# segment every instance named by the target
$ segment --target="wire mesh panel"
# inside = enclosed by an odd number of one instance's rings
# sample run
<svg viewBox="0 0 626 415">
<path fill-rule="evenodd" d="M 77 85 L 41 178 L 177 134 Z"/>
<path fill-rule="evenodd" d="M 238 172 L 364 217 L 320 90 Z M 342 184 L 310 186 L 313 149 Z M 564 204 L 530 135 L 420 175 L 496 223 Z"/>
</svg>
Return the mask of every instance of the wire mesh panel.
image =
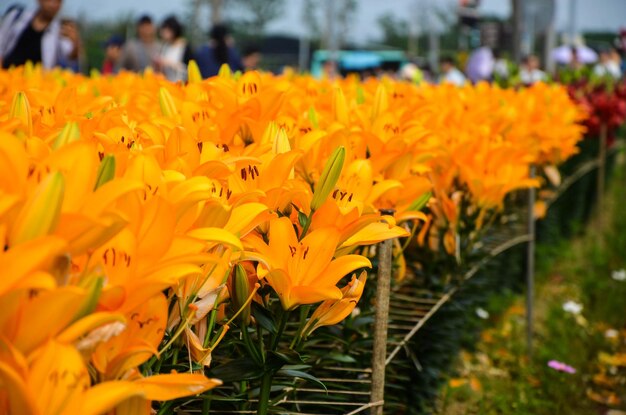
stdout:
<svg viewBox="0 0 626 415">
<path fill-rule="evenodd" d="M 473 245 L 471 254 L 457 265 L 455 276 L 431 278 L 427 284 L 424 277 L 410 271 L 402 281 L 395 281 L 391 288 L 389 310 L 387 315 L 386 372 L 384 414 L 410 413 L 411 397 L 407 397 L 411 385 L 425 368 L 414 342 L 421 329 L 444 308 L 454 302 L 455 295 L 462 290 L 465 283 L 482 273 L 494 259 L 514 248 L 531 241 L 534 237 L 528 233 L 528 205 L 523 192 L 511 197 L 509 207 L 494 226 Z M 377 278 L 373 273 L 369 279 L 369 295 L 363 295 L 361 310 L 340 325 L 321 328 L 305 349 L 307 354 L 300 357 L 306 362 L 306 376 L 298 377 L 288 371 L 276 376 L 273 388 L 271 413 L 282 414 L 325 415 L 371 413 L 382 407 L 384 401 L 372 398 L 372 367 L 374 336 L 377 322 L 375 318 Z M 258 401 L 258 385 L 251 381 L 247 390 L 236 384 L 224 387 L 215 392 L 210 414 L 237 414 L 256 413 L 255 406 Z M 561 183 L 562 188 L 557 188 L 548 203 L 555 201 L 574 182 L 597 167 L 597 163 L 584 163 Z M 296 333 L 297 322 L 293 321 L 287 324 L 286 333 Z M 523 255 L 514 260 L 519 262 L 518 267 L 523 267 Z M 431 338 L 429 342 L 437 342 L 438 338 Z M 373 260 L 375 266 L 381 265 Z M 507 266 L 499 264 L 500 269 Z"/>
</svg>

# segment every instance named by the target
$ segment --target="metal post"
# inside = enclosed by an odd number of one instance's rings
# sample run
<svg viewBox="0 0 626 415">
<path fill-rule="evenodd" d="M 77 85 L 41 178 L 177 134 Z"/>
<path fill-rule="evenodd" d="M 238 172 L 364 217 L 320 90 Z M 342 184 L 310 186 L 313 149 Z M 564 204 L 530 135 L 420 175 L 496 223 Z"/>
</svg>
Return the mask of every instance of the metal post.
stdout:
<svg viewBox="0 0 626 415">
<path fill-rule="evenodd" d="M 534 187 L 529 189 L 528 202 L 528 232 L 529 240 L 527 250 L 526 267 L 526 283 L 527 287 L 526 300 L 527 346 L 528 357 L 532 357 L 533 325 L 534 282 L 535 260 L 535 242 L 536 234 L 534 208 L 536 196 L 536 191 Z M 536 167 L 531 164 L 530 171 L 530 178 L 534 178 L 536 174 Z"/>
<path fill-rule="evenodd" d="M 384 401 L 386 355 L 387 353 L 387 340 L 389 308 L 392 262 L 392 240 L 385 240 L 378 245 L 379 251 L 379 259 L 377 280 L 376 301 L 374 336 L 372 366 L 372 377 L 371 396 L 370 401 L 372 404 Z M 370 413 L 373 415 L 383 415 L 383 405 L 378 405 L 373 407 Z M 386 215 L 393 215 L 394 211 L 389 209 L 381 210 L 381 214 Z"/>
<path fill-rule="evenodd" d="M 211 21 L 213 25 L 214 25 L 222 23 L 223 19 L 223 0 L 212 0 L 210 1 L 211 11 Z"/>
<path fill-rule="evenodd" d="M 600 127 L 600 138 L 598 160 L 597 192 L 597 201 L 598 223 L 601 230 L 604 223 L 604 195 L 605 191 L 606 169 L 607 132 L 607 127 L 606 122 L 603 122 Z"/>
<path fill-rule="evenodd" d="M 513 61 L 518 65 L 521 61 L 521 48 L 523 32 L 523 5 L 522 0 L 512 0 L 512 10 L 513 8 L 512 17 L 513 39 Z"/>
<path fill-rule="evenodd" d="M 577 34 L 577 0 L 570 0 L 569 5 L 569 31 L 570 41 L 573 45 L 575 43 L 575 39 Z"/>
<path fill-rule="evenodd" d="M 548 6 L 550 19 L 548 25 L 545 30 L 544 58 L 544 67 L 546 71 L 550 74 L 554 74 L 555 68 L 555 62 L 552 56 L 552 51 L 556 46 L 555 12 L 556 7 L 555 0 L 548 0 L 549 5 Z"/>
<path fill-rule="evenodd" d="M 308 35 L 302 34 L 299 41 L 298 66 L 300 72 L 308 72 L 310 69 L 309 59 L 310 51 L 310 45 Z"/>
<path fill-rule="evenodd" d="M 428 59 L 430 66 L 432 72 L 438 70 L 440 50 L 440 42 L 439 35 L 434 28 L 428 28 L 428 36 L 429 46 Z"/>
</svg>

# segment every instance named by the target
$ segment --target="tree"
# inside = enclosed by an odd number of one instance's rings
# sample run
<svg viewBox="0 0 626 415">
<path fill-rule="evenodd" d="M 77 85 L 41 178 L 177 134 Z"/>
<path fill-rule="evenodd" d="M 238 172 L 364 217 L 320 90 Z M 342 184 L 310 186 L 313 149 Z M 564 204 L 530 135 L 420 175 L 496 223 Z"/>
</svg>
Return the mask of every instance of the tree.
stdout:
<svg viewBox="0 0 626 415">
<path fill-rule="evenodd" d="M 514 62 L 519 63 L 521 62 L 521 45 L 522 41 L 523 21 L 523 5 L 521 0 L 511 0 L 512 4 L 512 16 L 513 38 L 513 56 Z"/>
<path fill-rule="evenodd" d="M 382 42 L 386 45 L 404 49 L 408 48 L 409 30 L 409 24 L 408 20 L 397 17 L 391 12 L 386 12 L 377 19 L 377 23 L 383 35 Z"/>
<path fill-rule="evenodd" d="M 205 34 L 209 28 L 207 26 L 207 21 L 212 25 L 222 22 L 224 17 L 224 7 L 227 2 L 226 0 L 187 0 L 187 8 L 185 21 L 189 22 L 187 34 L 192 43 L 197 44 L 201 42 L 205 38 Z M 208 17 L 206 14 L 208 11 Z"/>
<path fill-rule="evenodd" d="M 351 25 L 355 13 L 357 9 L 358 3 L 356 0 L 305 0 L 303 5 L 302 14 L 302 18 L 309 31 L 309 34 L 312 38 L 320 40 L 320 44 L 323 49 L 340 49 L 347 44 Z"/>
<path fill-rule="evenodd" d="M 243 19 L 247 25 L 251 34 L 258 36 L 261 36 L 269 23 L 282 15 L 285 7 L 285 0 L 234 0 L 233 5 L 242 10 L 248 17 Z"/>
<path fill-rule="evenodd" d="M 350 31 L 350 27 L 354 19 L 358 4 L 356 0 L 340 0 L 336 10 L 337 22 L 337 44 L 338 48 L 341 48 L 347 44 Z"/>
</svg>

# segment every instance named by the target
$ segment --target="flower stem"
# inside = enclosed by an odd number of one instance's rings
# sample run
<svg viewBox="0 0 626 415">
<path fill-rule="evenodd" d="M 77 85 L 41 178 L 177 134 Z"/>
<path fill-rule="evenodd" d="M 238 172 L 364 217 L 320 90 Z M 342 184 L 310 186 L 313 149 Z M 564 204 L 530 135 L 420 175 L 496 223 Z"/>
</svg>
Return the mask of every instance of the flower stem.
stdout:
<svg viewBox="0 0 626 415">
<path fill-rule="evenodd" d="M 306 221 L 301 233 L 299 237 L 299 240 L 302 240 L 304 238 L 308 231 L 312 221 L 312 217 L 315 211 L 313 210 L 311 210 L 311 212 Z"/>
<path fill-rule="evenodd" d="M 241 331 L 243 340 L 246 348 L 248 352 L 257 364 L 261 365 L 263 364 L 263 360 L 260 355 L 259 352 L 252 342 L 248 332 L 247 327 L 241 327 Z"/>
<path fill-rule="evenodd" d="M 209 346 L 210 342 L 210 338 L 212 333 L 215 326 L 217 311 L 216 309 L 212 309 L 210 313 L 207 322 L 207 330 L 203 343 L 203 345 L 205 348 Z"/>
<path fill-rule="evenodd" d="M 265 345 L 263 339 L 263 329 L 259 323 L 257 321 L 257 332 L 258 342 L 259 344 L 258 349 L 260 352 L 261 357 L 263 361 L 264 364 L 265 362 Z"/>
<path fill-rule="evenodd" d="M 211 393 L 210 391 L 206 394 L 208 395 L 203 396 L 202 415 L 208 415 L 210 410 L 211 402 Z"/>
<path fill-rule="evenodd" d="M 287 322 L 289 315 L 289 311 L 283 310 L 282 314 L 281 315 L 279 326 L 277 332 L 273 338 L 273 340 L 271 344 L 271 350 L 274 351 L 276 350 L 278 346 Z"/>
<path fill-rule="evenodd" d="M 292 341 L 289 348 L 293 350 L 299 345 L 303 334 L 303 330 L 306 324 L 306 319 L 311 308 L 310 304 L 300 307 L 300 317 L 299 326 L 297 332 Z"/>
<path fill-rule="evenodd" d="M 268 413 L 270 396 L 272 381 L 273 377 L 273 373 L 269 371 L 266 371 L 263 376 L 261 386 L 259 400 L 259 405 L 257 411 L 257 415 L 265 415 Z"/>
</svg>

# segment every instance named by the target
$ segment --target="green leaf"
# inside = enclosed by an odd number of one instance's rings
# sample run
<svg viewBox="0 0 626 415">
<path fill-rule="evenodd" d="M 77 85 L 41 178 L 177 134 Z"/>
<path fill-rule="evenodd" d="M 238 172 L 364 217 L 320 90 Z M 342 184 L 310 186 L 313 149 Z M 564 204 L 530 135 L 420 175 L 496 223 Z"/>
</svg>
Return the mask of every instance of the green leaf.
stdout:
<svg viewBox="0 0 626 415">
<path fill-rule="evenodd" d="M 305 227 L 307 222 L 308 222 L 308 216 L 304 213 L 299 211 L 298 214 L 298 221 L 301 227 L 303 228 Z"/>
<path fill-rule="evenodd" d="M 323 388 L 327 393 L 327 389 L 323 382 L 322 383 L 319 379 L 312 375 L 303 371 L 287 369 L 282 369 L 277 372 L 276 375 L 284 376 L 289 377 L 297 377 L 303 379 L 308 380 L 317 384 Z"/>
<path fill-rule="evenodd" d="M 88 296 L 81 309 L 80 309 L 75 317 L 74 322 L 90 314 L 95 310 L 101 295 L 104 284 L 104 276 L 97 276 L 95 277 L 86 279 L 87 283 L 84 285 L 88 292 Z"/>
<path fill-rule="evenodd" d="M 225 383 L 256 379 L 263 377 L 264 369 L 255 363 L 253 359 L 249 357 L 242 357 L 211 369 L 208 374 L 211 376 L 220 379 Z"/>
<path fill-rule="evenodd" d="M 310 365 L 298 364 L 296 365 L 286 365 L 282 368 L 285 370 L 299 370 L 310 369 L 311 367 Z"/>
<path fill-rule="evenodd" d="M 257 303 L 252 301 L 252 315 L 262 328 L 273 334 L 277 334 L 277 326 L 275 322 L 274 317 L 269 311 Z"/>
<path fill-rule="evenodd" d="M 432 195 L 432 193 L 431 192 L 427 192 L 418 198 L 410 205 L 409 210 L 410 211 L 416 212 L 421 210 L 422 208 L 426 206 Z"/>
<path fill-rule="evenodd" d="M 286 350 L 283 352 L 269 351 L 269 359 L 280 360 L 281 364 L 278 368 L 282 367 L 285 365 L 300 366 L 304 363 L 300 355 L 296 351 L 290 350 Z M 293 369 L 298 369 L 293 367 L 289 367 Z M 307 364 L 303 366 L 309 367 Z"/>
<path fill-rule="evenodd" d="M 356 363 L 356 359 L 355 359 L 351 356 L 343 354 L 335 353 L 331 353 L 329 354 L 324 356 L 325 359 L 327 359 L 343 363 Z"/>
</svg>

